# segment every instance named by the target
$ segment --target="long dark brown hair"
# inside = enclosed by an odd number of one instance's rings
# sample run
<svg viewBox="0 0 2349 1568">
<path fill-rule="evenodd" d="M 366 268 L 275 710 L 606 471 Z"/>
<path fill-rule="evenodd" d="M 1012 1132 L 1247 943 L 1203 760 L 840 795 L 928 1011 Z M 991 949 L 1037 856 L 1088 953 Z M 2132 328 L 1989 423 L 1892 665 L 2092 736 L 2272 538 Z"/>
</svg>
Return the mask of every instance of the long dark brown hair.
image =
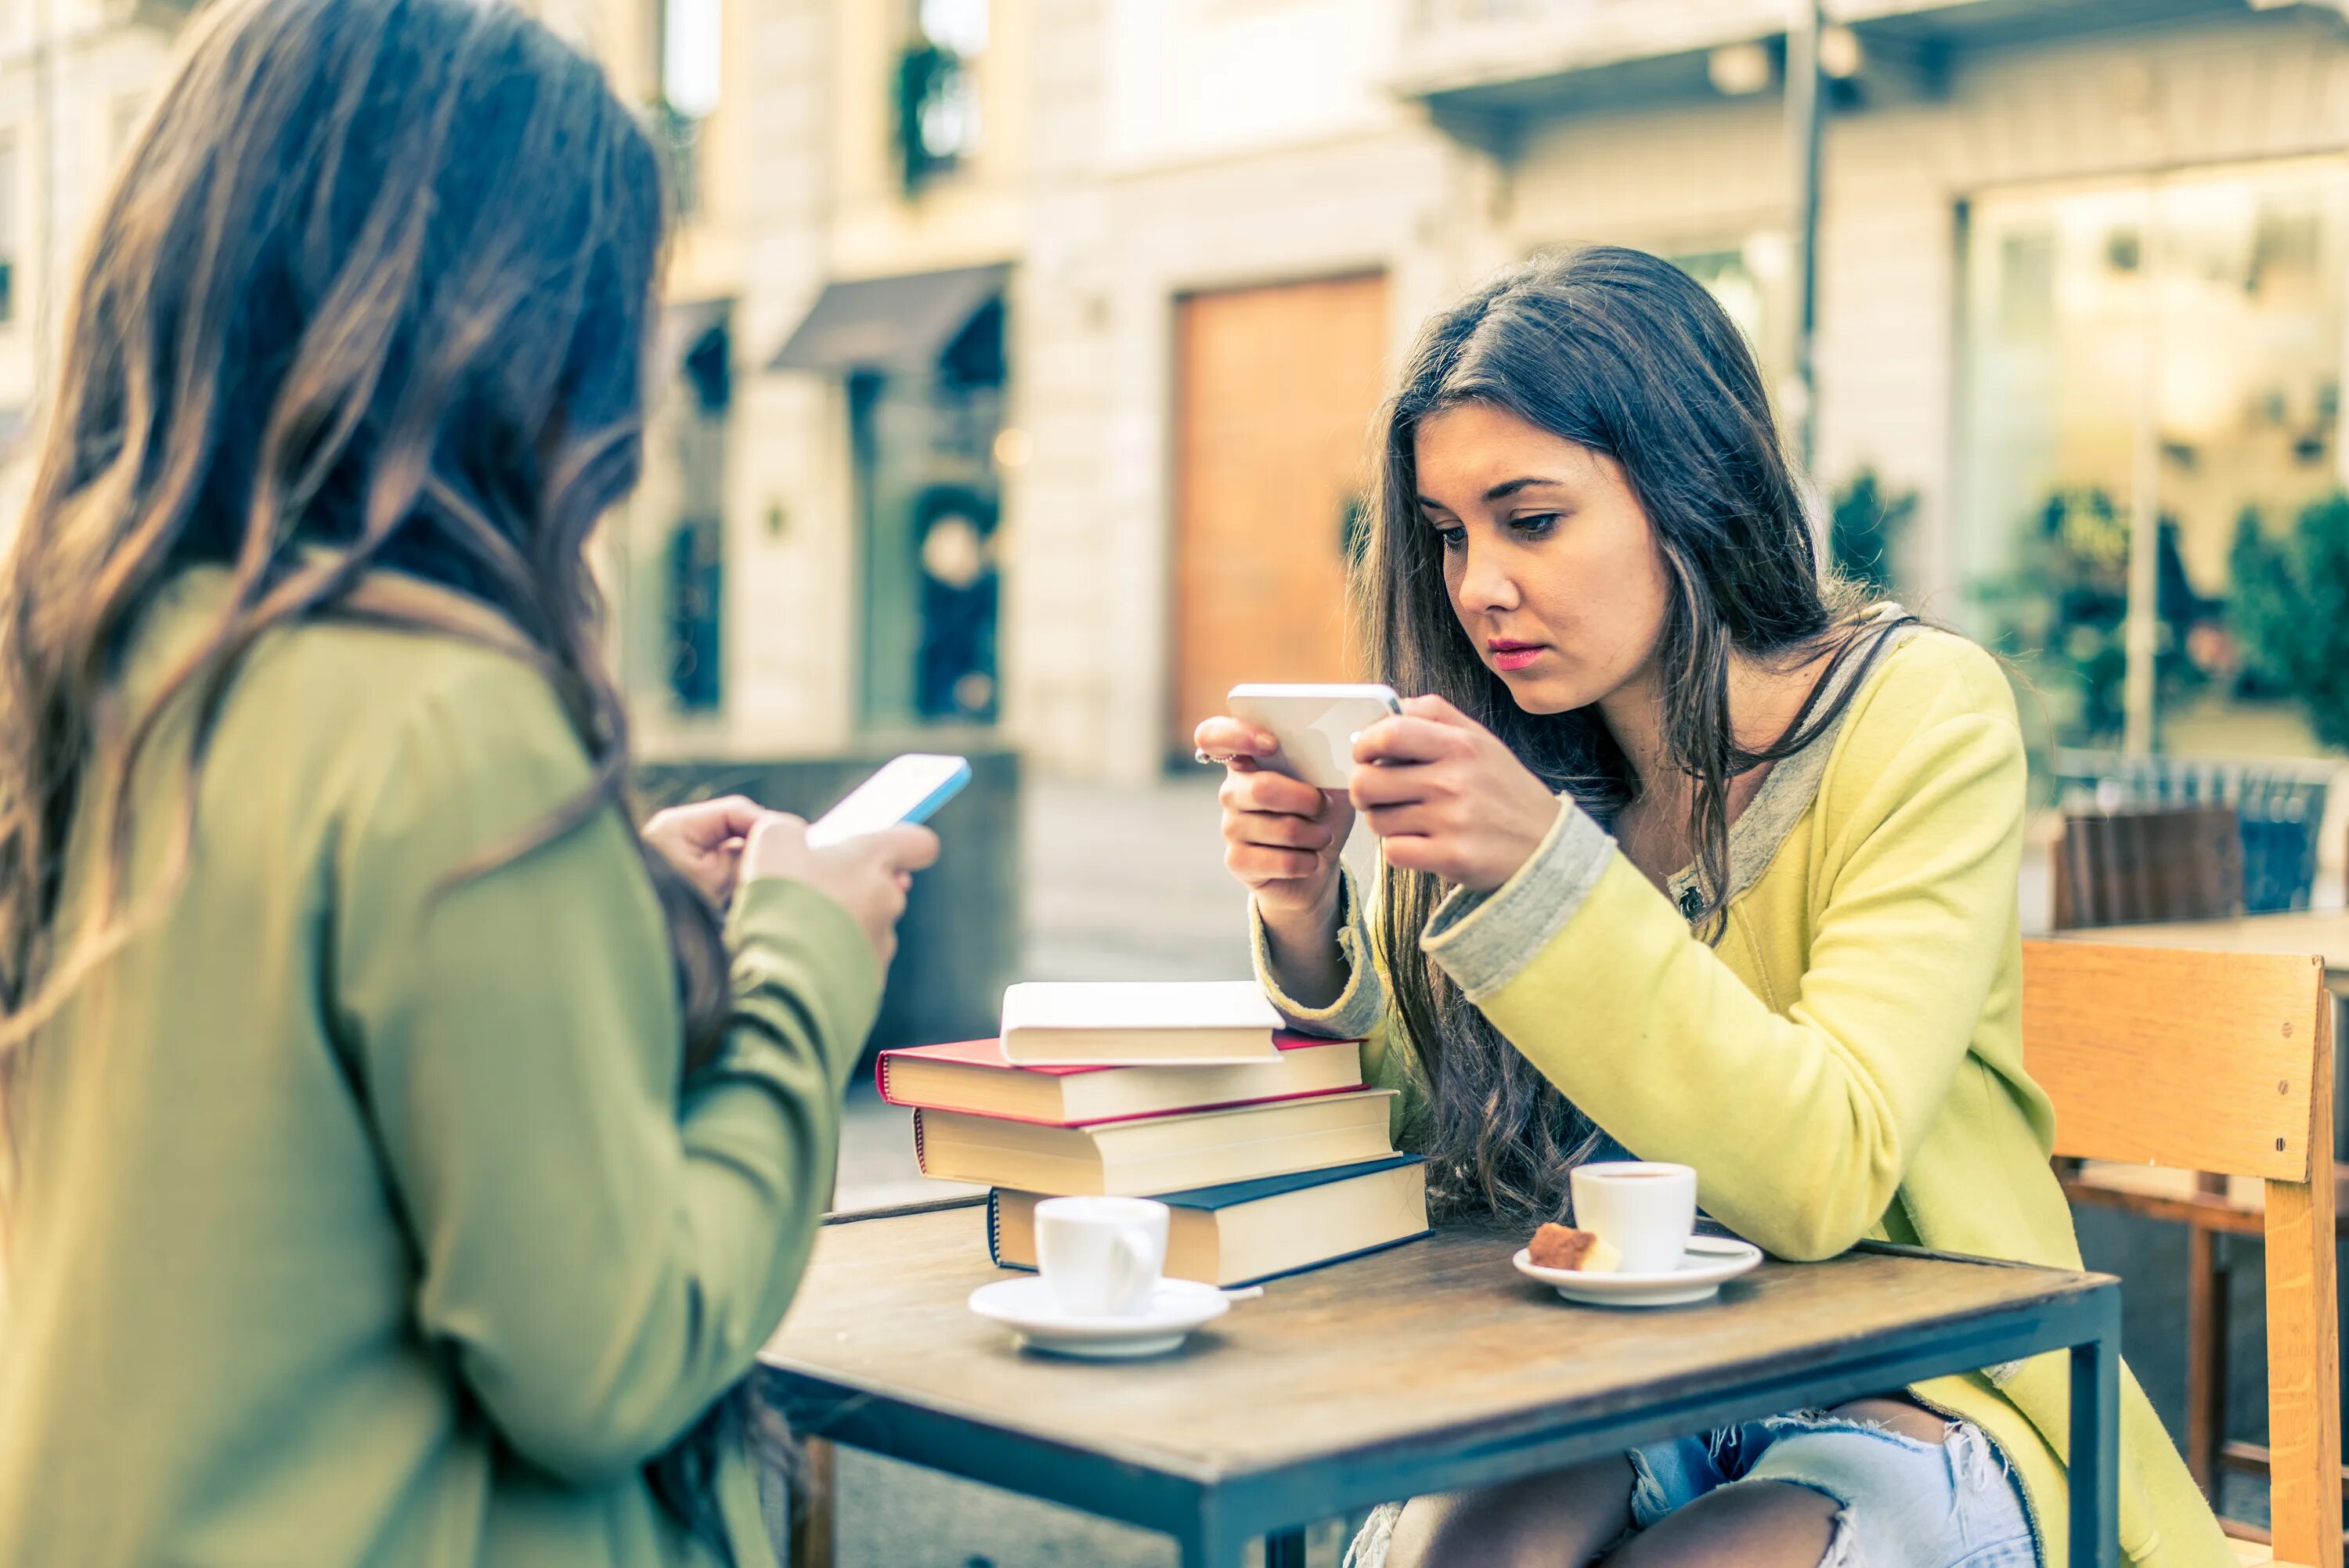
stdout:
<svg viewBox="0 0 2349 1568">
<path fill-rule="evenodd" d="M 471 876 L 565 834 L 622 803 L 630 762 L 625 718 L 596 645 L 600 603 L 584 549 L 594 527 L 638 480 L 647 351 L 665 231 L 660 166 L 649 141 L 594 67 L 509 4 L 455 0 L 225 0 L 194 21 L 181 61 L 101 208 L 69 323 L 35 488 L 0 583 L 0 1069 L 39 1043 L 39 1027 L 182 879 L 129 896 L 129 777 L 170 721 L 188 777 L 171 863 L 184 868 L 205 748 L 244 656 L 270 631 L 323 616 L 361 617 L 500 644 L 533 661 L 557 693 L 595 770 L 592 788 Z M 150 605 L 177 576 L 197 565 L 227 569 L 226 608 L 142 712 L 118 714 L 119 659 Z M 658 853 L 643 856 L 667 914 L 691 1067 L 713 1056 L 729 1009 L 726 967 L 716 913 Z M 702 1483 L 713 1439 L 707 1430 L 656 1467 L 656 1487 L 688 1526 L 723 1543 Z M 65 843 L 82 811 L 98 811 L 90 922 L 57 930 Z M 486 609 L 483 615 L 385 609 L 362 589 L 388 572 L 445 587 Z"/>
<path fill-rule="evenodd" d="M 1595 707 L 1547 717 L 1523 711 L 1462 629 L 1447 593 L 1438 534 L 1422 520 L 1414 446 L 1421 421 L 1459 404 L 1487 405 L 1619 462 L 1650 524 L 1671 588 L 1654 660 L 1663 677 L 1663 728 L 1671 761 L 1692 784 L 1688 830 L 1702 902 L 1688 913 L 1699 930 L 1716 936 L 1728 892 L 1728 790 L 1737 774 L 1798 751 L 1837 719 L 1857 682 L 1822 706 L 1815 696 L 1782 738 L 1758 751 L 1741 748 L 1732 728 L 1729 686 L 1733 658 L 1780 668 L 1876 655 L 1887 639 L 1859 630 L 1868 614 L 1858 593 L 1823 571 L 1799 487 L 1775 426 L 1761 375 L 1744 336 L 1712 295 L 1681 269 L 1640 251 L 1598 246 L 1508 270 L 1427 324 L 1383 415 L 1374 524 L 1353 579 L 1357 634 L 1380 677 L 1406 692 L 1440 694 L 1498 736 L 1538 777 L 1608 822 L 1637 796 L 1640 781 Z M 1432 1191 L 1444 1208 L 1485 1208 L 1516 1219 L 1553 1218 L 1566 1210 L 1567 1171 L 1596 1144 L 1596 1130 L 1423 955 L 1420 935 L 1444 890 L 1433 876 L 1385 867 L 1380 928 L 1396 1003 L 1425 1083 Z"/>
</svg>

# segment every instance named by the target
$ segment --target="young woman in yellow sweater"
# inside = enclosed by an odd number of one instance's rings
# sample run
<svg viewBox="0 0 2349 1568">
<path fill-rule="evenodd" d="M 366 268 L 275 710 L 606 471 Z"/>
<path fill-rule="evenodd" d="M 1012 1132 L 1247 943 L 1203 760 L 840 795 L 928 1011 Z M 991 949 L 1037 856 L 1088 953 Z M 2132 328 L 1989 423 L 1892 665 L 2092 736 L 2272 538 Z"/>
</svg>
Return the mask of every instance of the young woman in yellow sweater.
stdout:
<svg viewBox="0 0 2349 1568">
<path fill-rule="evenodd" d="M 2047 1161 L 2052 1114 L 2021 1063 L 2017 894 L 2027 766 L 2010 690 L 1992 657 L 1889 606 L 1867 606 L 1824 571 L 1749 348 L 1714 301 L 1677 268 L 1633 251 L 1598 248 L 1506 273 L 1429 325 L 1386 415 L 1377 521 L 1357 576 L 1357 614 L 1372 667 L 1413 699 L 1357 738 L 1350 791 L 1332 796 L 1254 766 L 1272 739 L 1229 717 L 1199 727 L 1202 754 L 1224 759 L 1226 861 L 1251 892 L 1262 981 L 1296 1027 L 1367 1039 L 1375 1077 L 1404 1090 L 1402 1136 L 1429 1154 L 1435 1201 L 1531 1222 L 1562 1214 L 1572 1165 L 1630 1154 L 1694 1166 L 1708 1213 L 1781 1257 L 1824 1258 L 1868 1237 L 2076 1267 L 2076 1242 Z M 2011 1366 L 1671 1443 L 1492 1491 L 1417 1499 L 1379 1511 L 1350 1556 L 1357 1568 L 1874 1564 L 1976 1568 L 2064 1562 L 2066 1378 L 2059 1358 Z M 2140 1391 L 2124 1396 L 2123 1547 L 2133 1561 L 2177 1568 L 2223 1568 L 2232 1555 Z M 1379 840 L 1385 872 L 1367 903 L 1339 861 L 1358 812 Z"/>
</svg>

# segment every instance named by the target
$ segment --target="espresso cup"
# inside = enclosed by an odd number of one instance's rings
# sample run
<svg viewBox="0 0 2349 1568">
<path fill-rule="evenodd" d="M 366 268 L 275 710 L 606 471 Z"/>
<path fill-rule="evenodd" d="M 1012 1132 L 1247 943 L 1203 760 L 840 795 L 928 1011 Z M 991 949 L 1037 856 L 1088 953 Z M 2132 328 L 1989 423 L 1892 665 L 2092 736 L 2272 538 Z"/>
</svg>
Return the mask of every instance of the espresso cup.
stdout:
<svg viewBox="0 0 2349 1568">
<path fill-rule="evenodd" d="M 1693 1231 L 1697 1186 L 1696 1172 L 1686 1165 L 1626 1161 L 1587 1163 L 1570 1171 L 1574 1224 L 1600 1237 L 1622 1254 L 1621 1271 L 1627 1274 L 1663 1274 L 1678 1270 Z"/>
<path fill-rule="evenodd" d="M 1145 1199 L 1081 1195 L 1050 1199 L 1037 1204 L 1034 1222 L 1039 1271 L 1061 1311 L 1074 1316 L 1128 1316 L 1146 1312 L 1163 1272 L 1170 1214 L 1165 1204 Z"/>
</svg>

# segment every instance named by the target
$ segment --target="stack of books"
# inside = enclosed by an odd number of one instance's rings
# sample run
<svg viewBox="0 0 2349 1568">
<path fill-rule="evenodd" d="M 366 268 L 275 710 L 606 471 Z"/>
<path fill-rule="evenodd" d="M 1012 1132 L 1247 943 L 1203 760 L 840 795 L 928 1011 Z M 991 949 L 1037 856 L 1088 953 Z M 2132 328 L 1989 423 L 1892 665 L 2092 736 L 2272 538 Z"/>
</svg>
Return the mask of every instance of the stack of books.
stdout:
<svg viewBox="0 0 2349 1568">
<path fill-rule="evenodd" d="M 1389 1140 L 1391 1090 L 1365 1088 L 1360 1044 L 1288 1034 L 1254 982 L 1020 984 L 1006 991 L 1000 1039 L 884 1051 L 876 1071 L 883 1099 L 914 1109 L 917 1159 L 927 1176 L 988 1186 L 989 1250 L 999 1265 L 1034 1267 L 1034 1207 L 1044 1196 L 1092 1194 L 1151 1196 L 1171 1207 L 1166 1274 L 1224 1286 L 1250 1283 L 1408 1241 L 1428 1233 L 1423 1171 L 1418 1159 L 1397 1155 Z"/>
</svg>

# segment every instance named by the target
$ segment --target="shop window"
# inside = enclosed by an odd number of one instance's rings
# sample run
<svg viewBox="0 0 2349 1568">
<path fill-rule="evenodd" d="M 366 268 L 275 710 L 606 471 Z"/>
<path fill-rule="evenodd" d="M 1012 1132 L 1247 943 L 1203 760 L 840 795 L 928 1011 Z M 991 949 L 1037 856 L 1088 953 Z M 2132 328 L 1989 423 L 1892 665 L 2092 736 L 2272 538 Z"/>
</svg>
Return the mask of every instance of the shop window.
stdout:
<svg viewBox="0 0 2349 1568">
<path fill-rule="evenodd" d="M 2240 684 L 2225 614 L 2230 547 L 2247 511 L 2283 522 L 2340 485 L 2339 398 L 2349 265 L 2349 164 L 2329 158 L 2185 171 L 2152 181 L 1989 192 L 1970 204 L 1966 229 L 1960 559 L 1989 631 L 2046 660 L 2041 683 L 2064 742 L 2157 741 L 2171 718 L 2209 713 Z M 2152 616 L 2158 638 L 2151 701 L 2125 695 L 2125 626 L 2132 610 Z M 2159 552 L 2152 571 L 2133 587 L 2128 557 L 2139 540 Z"/>
<path fill-rule="evenodd" d="M 849 378 L 851 428 L 864 542 L 863 711 L 867 726 L 884 730 L 924 724 L 991 724 L 999 709 L 997 528 L 999 500 L 999 464 L 1009 435 L 1002 427 L 1005 374 L 1003 304 L 998 297 L 982 304 L 924 372 L 858 372 Z"/>
<path fill-rule="evenodd" d="M 1782 384 L 1791 356 L 1789 291 L 1792 280 L 1792 259 L 1787 239 L 1776 231 L 1762 231 L 1731 242 L 1707 247 L 1666 249 L 1665 257 L 1703 284 L 1744 334 L 1773 397 L 1784 400 L 1785 389 Z"/>
<path fill-rule="evenodd" d="M 667 104 L 679 115 L 693 121 L 706 119 L 719 108 L 722 73 L 722 0 L 664 0 L 661 57 L 662 96 Z"/>
<path fill-rule="evenodd" d="M 19 250 L 17 150 L 13 137 L 0 137 L 0 327 L 14 323 L 16 314 L 16 284 L 17 280 Z"/>
<path fill-rule="evenodd" d="M 720 623 L 723 586 L 721 523 L 716 517 L 698 517 L 682 522 L 672 531 L 666 554 L 665 587 L 668 686 L 677 708 L 688 714 L 718 711 L 722 702 Z"/>
<path fill-rule="evenodd" d="M 896 144 L 904 188 L 911 197 L 928 181 L 964 164 L 979 151 L 982 129 L 978 65 L 988 42 L 988 0 L 915 0 L 907 41 L 897 58 L 894 88 Z"/>
<path fill-rule="evenodd" d="M 679 518 L 667 538 L 662 562 L 662 615 L 667 681 L 675 707 L 685 713 L 714 713 L 723 706 L 724 490 L 731 354 L 729 321 L 722 314 L 689 333 L 678 357 L 672 422 Z"/>
</svg>

